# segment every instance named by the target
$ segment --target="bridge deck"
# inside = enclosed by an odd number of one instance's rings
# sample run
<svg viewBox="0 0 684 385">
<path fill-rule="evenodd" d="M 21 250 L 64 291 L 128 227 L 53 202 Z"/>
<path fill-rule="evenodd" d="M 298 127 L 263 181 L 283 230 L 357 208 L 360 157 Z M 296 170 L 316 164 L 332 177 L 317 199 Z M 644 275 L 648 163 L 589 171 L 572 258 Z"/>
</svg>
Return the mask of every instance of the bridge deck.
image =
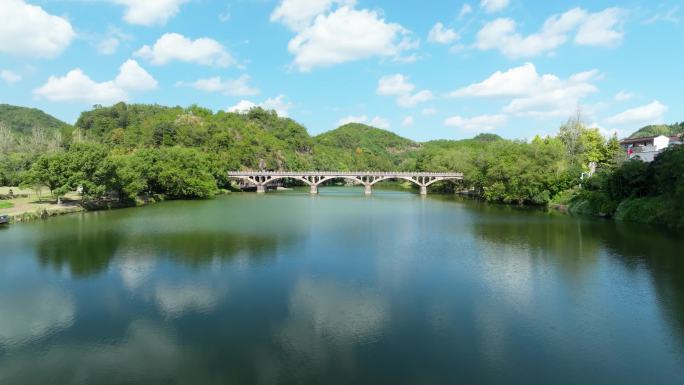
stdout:
<svg viewBox="0 0 684 385">
<path fill-rule="evenodd" d="M 297 176 L 301 177 L 308 176 L 351 176 L 360 177 L 365 176 L 388 177 L 394 176 L 407 177 L 443 177 L 456 178 L 463 177 L 463 173 L 433 172 L 379 172 L 339 171 L 309 171 L 297 172 L 263 171 L 229 171 L 227 176 Z"/>
<path fill-rule="evenodd" d="M 409 181 L 419 186 L 421 195 L 427 194 L 427 187 L 436 182 L 447 180 L 459 180 L 463 179 L 463 173 L 413 172 L 374 172 L 368 171 L 364 172 L 344 171 L 308 171 L 296 172 L 288 171 L 284 172 L 278 171 L 230 171 L 226 173 L 230 178 L 241 179 L 256 186 L 257 192 L 262 193 L 266 191 L 266 186 L 273 181 L 287 178 L 296 179 L 310 185 L 312 195 L 318 193 L 318 186 L 327 181 L 338 178 L 342 178 L 352 180 L 365 186 L 365 193 L 370 194 L 372 190 L 372 186 L 379 182 L 389 179 L 401 179 Z"/>
</svg>

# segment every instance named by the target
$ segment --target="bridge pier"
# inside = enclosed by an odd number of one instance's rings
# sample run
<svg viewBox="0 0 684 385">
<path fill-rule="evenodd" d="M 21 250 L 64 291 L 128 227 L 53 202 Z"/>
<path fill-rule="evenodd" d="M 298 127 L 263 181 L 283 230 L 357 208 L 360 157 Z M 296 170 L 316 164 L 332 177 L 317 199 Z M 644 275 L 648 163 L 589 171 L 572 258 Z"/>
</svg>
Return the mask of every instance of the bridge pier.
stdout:
<svg viewBox="0 0 684 385">
<path fill-rule="evenodd" d="M 317 186 L 318 185 L 312 184 L 310 186 L 310 194 L 318 194 L 318 190 Z"/>
<path fill-rule="evenodd" d="M 369 184 L 365 184 L 364 187 L 365 187 L 364 190 L 365 195 L 371 195 L 372 193 L 372 185 Z"/>
<path fill-rule="evenodd" d="M 421 185 L 420 188 L 420 195 L 424 196 L 427 195 L 427 186 L 423 185 Z"/>
<path fill-rule="evenodd" d="M 265 186 L 260 184 L 261 185 L 257 185 L 257 188 L 256 192 L 259 193 L 265 193 L 266 191 Z"/>
</svg>

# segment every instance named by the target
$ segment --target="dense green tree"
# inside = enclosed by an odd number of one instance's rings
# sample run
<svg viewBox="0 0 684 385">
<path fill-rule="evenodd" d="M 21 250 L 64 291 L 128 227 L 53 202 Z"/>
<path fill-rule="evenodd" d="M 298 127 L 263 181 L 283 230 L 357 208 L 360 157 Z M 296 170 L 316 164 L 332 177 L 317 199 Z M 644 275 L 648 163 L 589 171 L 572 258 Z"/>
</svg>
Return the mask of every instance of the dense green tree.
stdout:
<svg viewBox="0 0 684 385">
<path fill-rule="evenodd" d="M 48 187 L 52 195 L 60 201 L 61 196 L 72 190 L 69 180 L 70 176 L 70 166 L 68 154 L 62 153 L 47 154 L 40 157 L 33 163 L 31 167 L 23 176 L 22 186 L 32 187 L 39 184 Z"/>
<path fill-rule="evenodd" d="M 212 196 L 216 193 L 217 189 L 216 181 L 210 171 L 210 160 L 206 155 L 199 151 L 187 148 L 171 147 L 173 148 L 165 148 L 160 150 L 158 160 L 153 167 L 154 172 L 153 179 L 155 185 L 164 193 L 173 198 L 207 198 Z"/>
</svg>

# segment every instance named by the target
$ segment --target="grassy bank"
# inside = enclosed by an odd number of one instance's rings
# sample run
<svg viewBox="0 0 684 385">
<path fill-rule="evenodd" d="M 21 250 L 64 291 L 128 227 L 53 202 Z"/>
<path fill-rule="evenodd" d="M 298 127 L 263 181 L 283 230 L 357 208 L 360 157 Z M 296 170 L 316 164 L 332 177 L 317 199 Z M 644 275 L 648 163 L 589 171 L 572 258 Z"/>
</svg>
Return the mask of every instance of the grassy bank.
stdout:
<svg viewBox="0 0 684 385">
<path fill-rule="evenodd" d="M 63 197 L 61 204 L 57 204 L 56 199 L 42 191 L 38 191 L 16 187 L 0 187 L 0 196 L 6 197 L 10 195 L 10 189 L 14 198 L 0 200 L 0 214 L 8 214 L 11 223 L 23 222 L 83 211 L 85 210 L 81 204 L 81 199 L 79 195 L 75 193 L 70 193 Z"/>
</svg>

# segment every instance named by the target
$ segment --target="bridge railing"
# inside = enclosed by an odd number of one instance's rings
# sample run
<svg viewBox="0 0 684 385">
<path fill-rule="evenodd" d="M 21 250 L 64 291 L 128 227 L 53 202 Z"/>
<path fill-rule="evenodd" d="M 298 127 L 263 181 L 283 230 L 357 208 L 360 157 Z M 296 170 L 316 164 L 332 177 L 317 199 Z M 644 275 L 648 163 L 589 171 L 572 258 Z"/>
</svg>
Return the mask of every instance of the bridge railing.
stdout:
<svg viewBox="0 0 684 385">
<path fill-rule="evenodd" d="M 463 173 L 433 172 L 374 172 L 370 171 L 366 172 L 328 171 L 304 171 L 300 172 L 284 171 L 229 171 L 227 176 L 313 176 L 378 176 L 382 177 L 395 176 L 404 176 L 409 177 L 414 176 L 418 177 L 422 176 L 429 177 L 463 177 Z"/>
</svg>

